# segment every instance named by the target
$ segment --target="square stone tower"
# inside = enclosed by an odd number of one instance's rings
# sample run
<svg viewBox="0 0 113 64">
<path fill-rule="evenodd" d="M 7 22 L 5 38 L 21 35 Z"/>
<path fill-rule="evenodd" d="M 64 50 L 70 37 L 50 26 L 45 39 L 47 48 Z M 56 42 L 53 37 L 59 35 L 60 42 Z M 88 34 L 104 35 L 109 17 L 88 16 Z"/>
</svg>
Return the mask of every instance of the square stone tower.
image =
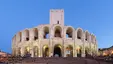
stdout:
<svg viewBox="0 0 113 64">
<path fill-rule="evenodd" d="M 60 25 L 64 26 L 64 10 L 62 9 L 51 9 L 50 12 L 50 25 L 56 24 L 60 24 Z"/>
</svg>

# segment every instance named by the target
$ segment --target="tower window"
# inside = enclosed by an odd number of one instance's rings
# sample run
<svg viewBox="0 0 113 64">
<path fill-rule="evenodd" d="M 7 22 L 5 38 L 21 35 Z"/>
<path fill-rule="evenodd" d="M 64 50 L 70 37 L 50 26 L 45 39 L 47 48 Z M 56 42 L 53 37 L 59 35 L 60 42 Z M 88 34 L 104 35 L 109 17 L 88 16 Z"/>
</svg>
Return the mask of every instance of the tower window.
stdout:
<svg viewBox="0 0 113 64">
<path fill-rule="evenodd" d="M 57 21 L 57 24 L 59 24 L 59 21 Z"/>
</svg>

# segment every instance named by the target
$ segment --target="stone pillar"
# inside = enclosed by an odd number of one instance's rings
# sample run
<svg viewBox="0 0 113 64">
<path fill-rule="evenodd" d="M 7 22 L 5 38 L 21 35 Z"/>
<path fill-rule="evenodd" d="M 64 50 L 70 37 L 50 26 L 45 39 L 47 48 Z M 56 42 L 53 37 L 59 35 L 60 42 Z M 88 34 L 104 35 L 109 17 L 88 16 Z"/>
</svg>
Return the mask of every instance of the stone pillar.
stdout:
<svg viewBox="0 0 113 64">
<path fill-rule="evenodd" d="M 51 47 L 53 47 L 52 43 L 52 39 L 50 39 L 50 44 L 49 48 L 50 46 L 49 50 L 50 49 L 49 53 L 49 57 L 53 56 L 53 48 Z"/>
<path fill-rule="evenodd" d="M 82 47 L 82 53 L 81 57 L 85 57 L 85 49 L 86 48 Z"/>
<path fill-rule="evenodd" d="M 39 46 L 40 44 L 39 49 L 39 57 L 43 57 L 42 52 L 42 47 L 39 39 Z"/>
<path fill-rule="evenodd" d="M 16 56 L 18 56 L 18 48 L 15 49 Z"/>
<path fill-rule="evenodd" d="M 65 55 L 65 51 L 64 48 L 65 50 L 64 43 L 64 39 L 61 41 L 63 42 L 61 46 L 62 46 L 62 57 L 66 56 Z"/>
<path fill-rule="evenodd" d="M 66 47 L 64 45 L 64 57 L 66 57 L 66 48 L 65 50 Z"/>
<path fill-rule="evenodd" d="M 21 51 L 21 56 L 22 56 L 26 55 L 24 54 L 25 50 L 23 46 L 22 48 Z"/>
<path fill-rule="evenodd" d="M 74 41 L 74 46 L 73 51 L 74 49 L 73 53 L 74 51 L 74 57 L 77 57 L 77 50 L 76 46 L 77 34 L 77 30 L 75 30 L 74 34 L 75 32 L 74 37 L 75 40 Z"/>
<path fill-rule="evenodd" d="M 39 36 L 38 34 L 39 38 L 39 41 L 38 39 L 39 43 L 39 57 L 43 57 L 42 52 L 42 45 L 41 41 L 43 38 L 43 34 L 44 34 L 43 30 L 43 26 L 39 26 Z"/>
<path fill-rule="evenodd" d="M 83 41 L 82 48 L 82 55 L 80 56 L 85 57 L 85 33 L 83 31 L 83 33 L 82 36 L 83 34 L 82 39 L 82 43 Z"/>
<path fill-rule="evenodd" d="M 73 51 L 74 49 L 73 53 L 74 52 L 73 56 L 74 55 L 73 57 L 77 57 L 77 52 L 76 45 L 75 44 Z"/>
<path fill-rule="evenodd" d="M 30 49 L 31 58 L 32 57 L 34 57 L 34 53 L 33 49 Z"/>
<path fill-rule="evenodd" d="M 40 57 L 43 57 L 42 46 L 40 48 Z"/>
</svg>

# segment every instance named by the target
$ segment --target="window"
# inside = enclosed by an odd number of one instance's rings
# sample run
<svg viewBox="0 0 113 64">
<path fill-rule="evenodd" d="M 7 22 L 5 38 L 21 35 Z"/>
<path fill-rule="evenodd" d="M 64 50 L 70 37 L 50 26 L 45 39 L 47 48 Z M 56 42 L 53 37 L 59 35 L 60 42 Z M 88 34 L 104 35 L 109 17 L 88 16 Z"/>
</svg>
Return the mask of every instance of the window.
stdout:
<svg viewBox="0 0 113 64">
<path fill-rule="evenodd" d="M 44 34 L 43 35 L 44 39 L 49 39 L 49 27 L 44 27 Z"/>
<path fill-rule="evenodd" d="M 57 24 L 59 24 L 59 21 L 57 21 Z"/>
</svg>

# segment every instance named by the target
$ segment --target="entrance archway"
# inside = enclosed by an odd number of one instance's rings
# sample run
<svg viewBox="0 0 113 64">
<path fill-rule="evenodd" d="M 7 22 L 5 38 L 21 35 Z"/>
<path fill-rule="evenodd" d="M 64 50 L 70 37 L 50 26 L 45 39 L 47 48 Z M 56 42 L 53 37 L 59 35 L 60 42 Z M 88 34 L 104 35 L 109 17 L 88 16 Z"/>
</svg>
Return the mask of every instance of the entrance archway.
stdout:
<svg viewBox="0 0 113 64">
<path fill-rule="evenodd" d="M 77 49 L 77 57 L 81 57 L 81 53 L 82 53 L 81 49 L 83 48 L 79 47 Z"/>
<path fill-rule="evenodd" d="M 73 46 L 72 45 L 68 45 L 66 48 L 66 57 L 73 57 Z"/>
<path fill-rule="evenodd" d="M 25 47 L 25 49 L 24 53 L 25 57 L 30 57 L 31 56 L 30 52 L 30 48 L 29 47 Z"/>
<path fill-rule="evenodd" d="M 57 44 L 57 45 L 54 46 L 54 56 L 62 57 L 60 56 L 62 56 L 61 46 Z"/>
<path fill-rule="evenodd" d="M 85 52 L 86 57 L 88 57 L 88 51 L 86 49 Z"/>
<path fill-rule="evenodd" d="M 34 46 L 33 51 L 34 53 L 34 57 L 38 57 L 39 55 L 38 47 L 36 46 Z"/>
<path fill-rule="evenodd" d="M 85 55 L 86 57 L 90 57 L 89 50 L 90 49 L 86 47 L 85 50 Z"/>
<path fill-rule="evenodd" d="M 43 45 L 43 57 L 49 57 L 49 47 L 45 45 L 44 47 Z"/>
</svg>

